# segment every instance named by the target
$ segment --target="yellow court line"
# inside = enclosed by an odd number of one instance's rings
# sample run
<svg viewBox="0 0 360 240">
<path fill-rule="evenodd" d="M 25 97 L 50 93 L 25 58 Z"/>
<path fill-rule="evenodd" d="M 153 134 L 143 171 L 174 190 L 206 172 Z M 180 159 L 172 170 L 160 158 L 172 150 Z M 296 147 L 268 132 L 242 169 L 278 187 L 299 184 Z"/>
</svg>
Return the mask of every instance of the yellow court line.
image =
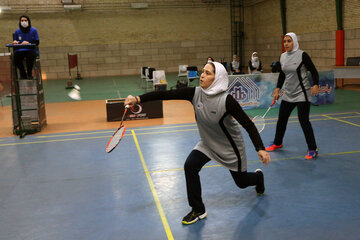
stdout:
<svg viewBox="0 0 360 240">
<path fill-rule="evenodd" d="M 60 142 L 71 141 L 84 140 L 95 139 L 104 138 L 108 138 L 112 136 L 110 134 L 107 136 L 103 136 L 85 137 L 81 138 L 65 139 L 44 140 L 42 141 L 23 142 L 17 143 L 6 143 L 0 144 L 0 147 L 5 146 L 23 145 L 30 144 L 43 143 Z M 322 121 L 335 120 L 350 124 L 356 126 L 360 127 L 360 125 L 346 121 L 339 119 L 342 118 L 346 118 L 359 117 L 357 116 L 351 116 L 335 118 L 325 115 L 320 115 L 324 117 L 323 119 L 311 119 L 311 121 Z M 190 128 L 192 129 L 186 129 L 166 131 L 153 132 L 149 132 L 137 133 L 137 135 L 161 134 L 164 133 L 185 132 L 190 131 L 196 131 L 199 129 L 195 128 Z M 277 123 L 276 121 L 274 122 L 268 122 L 265 124 L 269 125 L 272 125 Z M 296 121 L 290 121 L 287 123 L 298 123 L 297 119 Z M 67 135 L 57 135 L 53 137 L 60 136 L 71 136 L 71 134 Z M 123 136 L 131 136 L 131 134 L 126 134 Z M 164 129 L 160 127 L 158 128 L 153 128 L 156 129 Z M 109 133 L 114 133 L 113 132 L 113 131 L 109 131 Z M 100 133 L 107 133 L 105 132 L 97 132 Z M 170 127 L 163 127 L 166 128 L 172 128 Z M 185 125 L 188 126 L 192 126 L 190 125 Z M 135 130 L 138 131 L 138 129 Z"/>
<path fill-rule="evenodd" d="M 139 155 L 140 159 L 141 159 L 142 165 L 148 181 L 150 188 L 156 204 L 158 210 L 164 227 L 166 234 L 168 238 L 169 239 L 173 240 L 174 238 L 166 218 L 160 202 L 158 197 L 153 183 L 147 168 L 143 155 L 141 150 L 134 130 L 131 130 Z"/>
<path fill-rule="evenodd" d="M 37 136 L 34 138 L 51 138 L 60 137 L 69 136 L 86 135 L 98 134 L 105 133 L 114 133 L 115 130 L 110 130 L 108 131 L 100 131 L 94 132 L 78 133 L 74 133 L 53 135 L 43 135 Z"/>
<path fill-rule="evenodd" d="M 68 141 L 85 140 L 92 139 L 107 138 L 111 137 L 110 134 L 107 136 L 102 136 L 86 137 L 82 138 L 64 139 L 47 140 L 39 141 L 26 142 L 14 143 L 8 143 L 0 144 L 0 147 L 5 146 L 23 145 L 30 144 L 41 143 L 62 142 Z M 318 115 L 325 117 L 322 119 L 311 119 L 311 121 L 320 121 L 335 120 L 353 125 L 359 127 L 360 127 L 360 125 L 339 119 L 341 118 L 345 119 L 346 118 L 359 117 L 357 116 L 350 116 L 335 118 L 331 117 L 327 115 L 323 114 L 324 115 Z M 173 130 L 169 131 L 149 132 L 137 133 L 137 135 L 160 134 L 165 133 L 184 132 L 191 131 L 196 131 L 199 129 L 195 128 L 190 129 Z M 275 122 L 266 122 L 267 125 L 272 125 L 277 123 L 277 121 L 273 121 Z M 67 136 L 78 135 L 76 134 L 71 134 L 67 135 L 57 135 L 53 137 L 63 136 Z M 160 127 L 158 128 L 152 128 L 154 129 L 173 128 L 171 127 Z M 296 121 L 288 121 L 288 123 L 298 123 L 297 119 Z M 131 136 L 131 134 L 126 134 L 123 136 Z M 103 131 L 105 132 L 96 132 L 99 133 L 107 133 L 107 131 Z M 113 131 L 108 131 L 108 133 L 113 133 Z M 187 125 L 183 127 L 191 126 L 193 125 Z M 144 128 L 143 130 L 150 129 L 148 128 Z M 140 129 L 136 129 L 137 132 Z M 48 136 L 45 137 L 45 136 L 41 138 L 45 138 Z M 192 126 L 196 126 L 195 124 Z M 266 119 L 269 120 L 271 119 Z"/>
<path fill-rule="evenodd" d="M 179 132 L 194 131 L 199 129 L 196 128 L 194 129 L 187 129 L 179 130 L 165 131 L 153 132 L 141 133 L 136 134 L 138 135 L 142 135 L 155 134 L 168 133 L 175 132 Z"/>
<path fill-rule="evenodd" d="M 54 138 L 68 136 L 88 135 L 97 134 L 108 133 L 112 133 L 115 131 L 113 130 L 108 130 L 104 131 L 97 131 L 81 133 L 72 133 L 57 135 L 43 135 L 35 136 L 35 138 Z M 177 128 L 181 128 L 193 126 L 196 126 L 196 124 L 190 124 L 192 123 L 188 124 L 176 125 L 168 126 L 152 127 L 142 128 L 138 128 L 134 129 L 138 132 L 139 131 L 149 130 L 160 129 Z M 360 115 L 360 113 L 358 112 L 347 112 L 345 113 L 339 113 L 327 114 L 330 115 L 336 115 L 355 114 Z M 360 116 L 346 116 L 344 117 L 338 117 L 338 119 L 343 119 L 347 118 L 360 117 Z M 326 118 L 324 119 L 309 119 L 312 121 L 328 120 L 330 119 Z M 265 120 L 269 121 L 273 120 L 277 121 L 277 117 L 275 118 L 268 118 Z M 320 115 L 316 114 L 314 115 L 310 115 L 310 117 L 321 116 L 326 116 L 323 114 Z M 292 116 L 288 118 L 290 119 L 294 119 L 298 117 L 297 116 Z M 299 121 L 289 121 L 290 123 L 294 123 Z M 273 123 L 267 123 L 270 124 L 275 124 Z"/>
<path fill-rule="evenodd" d="M 90 137 L 82 138 L 64 139 L 60 139 L 48 140 L 40 141 L 28 142 L 12 143 L 0 144 L 0 147 L 5 146 L 25 145 L 30 144 L 44 143 L 61 142 L 70 141 L 83 140 L 94 139 L 105 138 L 109 138 L 109 136 L 99 136 L 95 137 Z"/>
<path fill-rule="evenodd" d="M 350 116 L 340 117 L 336 117 L 339 119 L 343 119 L 352 118 L 356 118 L 360 117 L 360 114 L 356 115 L 358 116 Z"/>
<path fill-rule="evenodd" d="M 195 122 L 194 124 L 190 124 L 176 125 L 166 126 L 168 125 L 158 127 L 154 127 L 142 128 L 137 128 L 135 129 L 136 131 L 145 130 L 162 129 L 171 128 L 179 128 L 188 127 L 197 126 L 197 125 Z"/>
<path fill-rule="evenodd" d="M 23 145 L 30 144 L 43 143 L 62 142 L 69 141 L 86 140 L 93 139 L 106 138 L 110 138 L 111 136 L 110 134 L 106 136 L 82 137 L 84 138 L 63 139 L 46 140 L 40 141 L 25 142 L 15 143 L 6 143 L 0 144 L 0 147 L 7 146 Z M 177 130 L 165 131 L 151 132 L 147 132 L 137 133 L 137 135 L 162 134 L 165 133 L 186 132 L 189 131 L 196 131 L 199 129 L 197 128 L 193 128 L 189 129 L 185 129 Z M 313 119 L 310 121 L 325 121 L 333 119 L 339 121 L 340 121 L 357 126 L 360 126 L 360 125 L 349 122 L 342 120 L 339 118 L 333 118 L 329 116 L 325 115 L 320 115 L 326 117 L 323 119 Z M 269 125 L 272 125 L 277 123 L 276 121 L 274 122 L 268 122 L 265 124 Z M 287 123 L 298 123 L 297 119 L 296 121 L 290 121 Z M 131 134 L 126 134 L 123 136 L 131 136 Z M 108 133 L 112 133 L 114 131 L 112 131 Z M 341 117 L 344 118 L 348 118 L 348 117 Z M 158 129 L 162 129 L 161 127 Z M 64 135 L 62 136 L 66 136 L 68 135 Z"/>
<path fill-rule="evenodd" d="M 322 115 L 330 119 L 342 122 L 355 126 L 360 127 L 360 125 L 358 124 L 357 124 L 343 120 L 342 120 L 338 118 L 331 117 L 326 115 Z"/>
<path fill-rule="evenodd" d="M 97 131 L 82 133 L 74 133 L 54 135 L 43 135 L 37 136 L 34 138 L 52 138 L 68 136 L 87 135 L 97 134 L 106 133 L 112 133 L 116 130 L 115 129 L 113 130 L 101 131 Z M 196 124 L 188 124 L 188 125 L 170 126 L 146 128 L 137 128 L 134 130 L 139 131 L 148 130 L 161 129 L 176 128 L 180 128 L 187 127 L 196 126 Z"/>
<path fill-rule="evenodd" d="M 323 119 L 310 119 L 310 121 L 323 121 L 330 120 L 325 118 Z M 266 122 L 267 125 L 270 125 L 277 124 L 277 121 L 273 121 L 275 122 Z M 296 123 L 300 122 L 297 120 L 293 120 L 295 121 L 288 121 L 288 123 Z"/>
<path fill-rule="evenodd" d="M 360 114 L 360 112 L 346 112 L 342 113 L 330 113 L 324 114 L 327 115 L 339 115 L 354 114 Z M 311 114 L 310 117 L 314 117 L 323 116 L 325 115 L 323 114 Z M 276 120 L 279 118 L 275 117 L 273 118 L 267 118 L 267 120 Z M 298 118 L 296 114 L 295 116 L 290 116 L 289 119 L 291 119 Z M 356 117 L 358 116 L 348 116 L 346 117 L 339 117 L 341 118 Z"/>
<path fill-rule="evenodd" d="M 62 139 L 44 140 L 40 141 L 24 142 L 12 143 L 8 143 L 0 144 L 0 147 L 6 146 L 25 145 L 29 144 L 46 143 L 61 142 L 72 141 L 83 140 L 96 139 L 105 138 L 109 138 L 112 136 L 108 135 L 110 136 L 100 136 L 88 137 L 80 138 L 66 139 Z M 159 134 L 165 133 L 176 132 L 196 131 L 198 130 L 197 128 L 195 129 L 189 129 L 177 130 L 167 131 L 155 132 L 141 133 L 136 134 L 138 135 Z M 126 134 L 123 136 L 131 136 L 131 134 Z M 135 130 L 130 130 L 133 131 Z"/>
<path fill-rule="evenodd" d="M 327 118 L 324 118 L 310 119 L 311 122 L 316 121 L 326 121 L 331 120 L 331 117 Z M 347 116 L 343 117 L 339 117 L 335 119 L 343 119 L 352 118 L 356 118 L 360 117 L 360 116 Z M 276 120 L 276 121 L 272 122 L 266 122 L 266 124 L 272 125 L 270 124 L 275 124 L 277 123 L 277 118 L 276 119 L 272 119 L 268 118 L 270 119 L 266 119 L 266 121 L 271 120 Z M 288 121 L 288 123 L 297 123 L 298 121 L 299 120 L 295 120 L 291 121 Z M 324 115 L 320 115 L 324 117 L 326 116 Z M 294 117 L 292 118 L 296 118 L 298 117 Z"/>
<path fill-rule="evenodd" d="M 342 152 L 336 153 L 332 153 L 320 154 L 317 156 L 329 156 L 338 155 L 353 154 L 360 153 L 360 150 L 356 151 Z M 183 168 L 174 168 L 176 169 L 171 169 L 159 170 L 149 171 L 149 174 L 154 173 L 167 172 L 178 171 L 182 171 L 185 169 Z M 296 156 L 292 157 L 284 158 L 271 159 L 271 162 L 289 160 L 303 158 L 305 157 L 303 156 Z M 219 164 L 216 164 L 212 165 L 204 166 L 203 168 L 219 167 L 223 166 Z M 261 163 L 261 160 L 257 160 L 255 161 L 248 161 L 248 163 Z"/>
<path fill-rule="evenodd" d="M 327 115 L 338 115 L 353 114 L 359 114 L 359 112 L 355 111 L 353 112 L 348 112 L 334 113 L 325 113 L 326 116 Z M 310 116 L 320 116 L 325 115 L 323 114 L 315 114 L 313 115 Z"/>
</svg>

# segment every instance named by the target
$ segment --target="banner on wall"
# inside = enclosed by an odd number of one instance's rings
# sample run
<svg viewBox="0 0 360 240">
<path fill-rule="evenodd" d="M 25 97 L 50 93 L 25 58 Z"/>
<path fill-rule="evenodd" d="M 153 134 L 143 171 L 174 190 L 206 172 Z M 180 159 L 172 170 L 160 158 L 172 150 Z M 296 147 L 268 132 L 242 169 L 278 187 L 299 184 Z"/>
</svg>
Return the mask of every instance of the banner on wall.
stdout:
<svg viewBox="0 0 360 240">
<path fill-rule="evenodd" d="M 312 104 L 316 105 L 329 104 L 333 104 L 335 99 L 335 93 L 334 88 L 335 90 L 335 84 L 334 73 L 331 69 L 330 71 L 319 71 L 319 94 L 315 96 L 312 96 Z M 309 73 L 309 77 L 312 84 L 312 79 L 310 74 Z"/>
<path fill-rule="evenodd" d="M 279 73 L 267 73 L 263 74 L 257 74 L 235 75 L 230 75 L 229 78 L 230 86 L 229 84 L 228 92 L 239 102 L 243 109 L 266 108 L 270 106 L 273 100 L 273 91 L 276 86 Z M 319 94 L 312 97 L 312 104 L 316 105 L 325 104 L 329 104 L 334 103 L 334 88 L 335 84 L 333 71 L 320 71 L 319 74 Z M 274 106 L 279 106 L 280 101 L 278 101 Z M 282 90 L 279 95 L 282 96 Z"/>
</svg>

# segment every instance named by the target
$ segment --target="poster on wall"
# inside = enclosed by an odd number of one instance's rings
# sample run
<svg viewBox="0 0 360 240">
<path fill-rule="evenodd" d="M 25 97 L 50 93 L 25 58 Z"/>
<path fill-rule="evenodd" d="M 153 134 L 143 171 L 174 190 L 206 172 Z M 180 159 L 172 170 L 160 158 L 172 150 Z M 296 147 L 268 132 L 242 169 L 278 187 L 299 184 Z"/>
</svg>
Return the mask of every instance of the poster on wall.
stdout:
<svg viewBox="0 0 360 240">
<path fill-rule="evenodd" d="M 230 75 L 229 80 L 230 84 L 229 85 L 228 92 L 239 102 L 243 109 L 266 108 L 270 106 L 273 100 L 273 91 L 276 87 L 278 77 L 280 73 L 265 73 L 263 74 Z M 312 98 L 312 104 L 316 105 L 325 104 L 330 104 L 334 103 L 334 84 L 335 84 L 333 71 L 319 71 L 319 94 Z M 276 107 L 280 105 L 280 101 L 276 101 L 278 102 L 273 106 Z M 282 90 L 279 95 L 282 96 Z"/>
</svg>

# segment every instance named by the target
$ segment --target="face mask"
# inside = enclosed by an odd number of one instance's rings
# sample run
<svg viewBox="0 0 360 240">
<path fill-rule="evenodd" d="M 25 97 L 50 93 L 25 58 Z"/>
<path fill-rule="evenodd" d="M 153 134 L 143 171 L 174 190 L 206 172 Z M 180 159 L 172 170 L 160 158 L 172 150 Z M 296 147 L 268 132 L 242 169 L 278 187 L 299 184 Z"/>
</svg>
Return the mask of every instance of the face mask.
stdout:
<svg viewBox="0 0 360 240">
<path fill-rule="evenodd" d="M 258 57 L 256 57 L 252 58 L 256 61 L 258 60 Z"/>
<path fill-rule="evenodd" d="M 211 60 L 206 61 L 209 63 L 213 61 Z"/>
<path fill-rule="evenodd" d="M 27 28 L 28 26 L 28 22 L 27 21 L 23 21 L 22 20 L 21 25 L 23 28 Z"/>
</svg>

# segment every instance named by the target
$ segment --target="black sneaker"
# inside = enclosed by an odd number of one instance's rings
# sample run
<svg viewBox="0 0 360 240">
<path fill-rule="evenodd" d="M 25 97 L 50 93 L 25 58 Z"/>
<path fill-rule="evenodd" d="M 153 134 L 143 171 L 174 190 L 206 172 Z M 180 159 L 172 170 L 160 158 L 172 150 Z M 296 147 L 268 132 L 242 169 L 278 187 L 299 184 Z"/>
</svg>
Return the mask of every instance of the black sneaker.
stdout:
<svg viewBox="0 0 360 240">
<path fill-rule="evenodd" d="M 199 220 L 203 219 L 207 217 L 207 213 L 206 211 L 202 212 L 196 212 L 192 210 L 193 211 L 189 212 L 184 218 L 183 217 L 182 224 L 186 224 L 187 225 L 192 224 L 198 221 Z"/>
<path fill-rule="evenodd" d="M 260 169 L 256 169 L 255 171 L 259 176 L 257 177 L 260 177 L 260 181 L 259 184 L 256 185 L 255 189 L 257 193 L 257 195 L 261 196 L 262 195 L 264 194 L 265 190 L 264 180 L 264 176 L 262 170 Z"/>
</svg>

